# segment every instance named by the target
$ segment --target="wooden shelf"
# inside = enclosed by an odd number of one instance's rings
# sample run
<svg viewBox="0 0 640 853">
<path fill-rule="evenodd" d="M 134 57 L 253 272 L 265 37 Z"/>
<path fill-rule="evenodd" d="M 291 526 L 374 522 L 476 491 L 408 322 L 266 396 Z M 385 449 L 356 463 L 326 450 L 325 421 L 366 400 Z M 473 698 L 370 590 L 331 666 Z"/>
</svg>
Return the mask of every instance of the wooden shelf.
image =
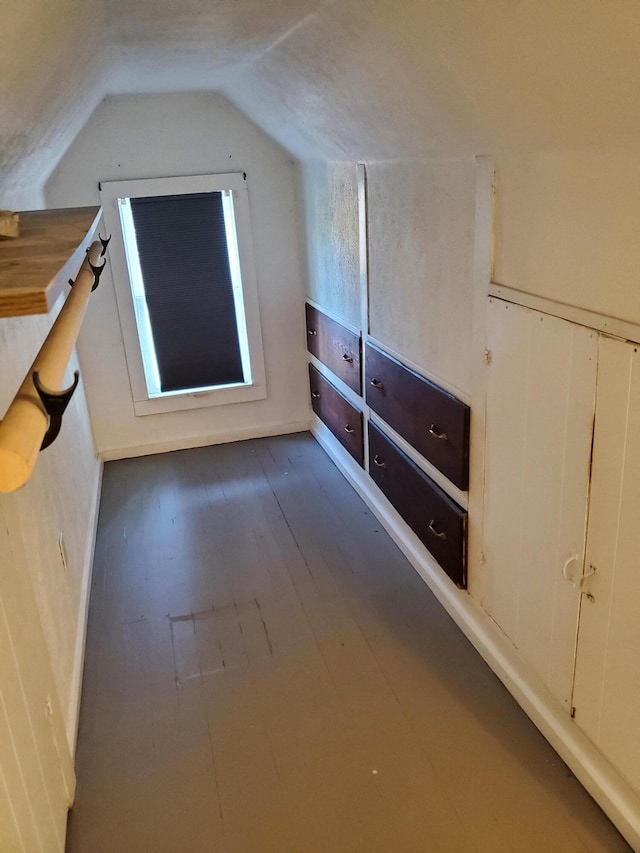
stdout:
<svg viewBox="0 0 640 853">
<path fill-rule="evenodd" d="M 101 207 L 88 207 L 20 212 L 20 238 L 0 241 L 0 317 L 12 317 L 47 313 L 53 305 L 69 278 L 75 278 L 96 232 L 101 216 Z"/>
</svg>

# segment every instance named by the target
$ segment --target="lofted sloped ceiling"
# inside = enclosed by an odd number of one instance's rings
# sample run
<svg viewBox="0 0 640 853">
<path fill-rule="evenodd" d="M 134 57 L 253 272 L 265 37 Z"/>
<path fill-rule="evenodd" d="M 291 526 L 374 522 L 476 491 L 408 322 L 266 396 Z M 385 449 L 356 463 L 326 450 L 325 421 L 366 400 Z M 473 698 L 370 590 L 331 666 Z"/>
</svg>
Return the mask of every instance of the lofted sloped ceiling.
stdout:
<svg viewBox="0 0 640 853">
<path fill-rule="evenodd" d="M 0 16 L 0 208 L 16 208 L 39 205 L 38 190 L 101 99 L 104 88 L 104 61 L 105 13 L 100 0 L 10 0 L 2 4 Z"/>
<path fill-rule="evenodd" d="M 137 0 L 106 0 L 111 35 L 110 84 L 112 92 L 166 91 L 216 89 L 223 78 L 240 64 L 249 64 L 262 54 L 295 32 L 310 17 L 326 4 L 326 0 L 215 0 Z"/>
<path fill-rule="evenodd" d="M 516 146 L 528 149 L 580 148 L 640 141 L 640 100 L 636 96 L 640 79 L 640 4 L 632 0 L 341 0 L 327 5 L 275 49 L 265 52 L 224 85 L 229 97 L 286 145 L 286 125 L 303 128 L 310 139 L 335 157 L 350 159 L 395 159 L 441 155 L 493 153 Z"/>
<path fill-rule="evenodd" d="M 218 89 L 300 159 L 392 159 L 463 154 L 498 153 L 504 148 L 541 151 L 639 145 L 640 137 L 640 4 L 635 0 L 287 0 L 59 0 L 11 0 L 0 33 L 0 206 L 10 206 L 14 197 L 41 186 L 97 103 L 107 94 Z"/>
</svg>

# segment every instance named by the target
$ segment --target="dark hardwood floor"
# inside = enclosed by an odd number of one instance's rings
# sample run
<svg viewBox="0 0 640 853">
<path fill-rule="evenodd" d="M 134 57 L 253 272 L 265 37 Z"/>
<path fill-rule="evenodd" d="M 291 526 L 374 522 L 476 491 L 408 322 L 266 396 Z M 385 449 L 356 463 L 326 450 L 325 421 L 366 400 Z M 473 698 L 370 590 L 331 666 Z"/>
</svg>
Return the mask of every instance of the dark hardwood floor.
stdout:
<svg viewBox="0 0 640 853">
<path fill-rule="evenodd" d="M 78 751 L 78 792 L 69 822 L 68 853 L 505 853 L 613 853 L 630 849 L 458 630 L 376 520 L 308 433 L 107 463 L 105 472 L 92 591 Z"/>
</svg>

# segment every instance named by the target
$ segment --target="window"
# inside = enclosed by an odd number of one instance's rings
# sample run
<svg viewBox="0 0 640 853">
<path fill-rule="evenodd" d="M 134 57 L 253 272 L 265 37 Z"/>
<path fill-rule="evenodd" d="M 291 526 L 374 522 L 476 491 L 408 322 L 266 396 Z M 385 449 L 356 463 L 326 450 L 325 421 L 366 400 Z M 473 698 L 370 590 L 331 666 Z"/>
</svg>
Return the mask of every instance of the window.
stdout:
<svg viewBox="0 0 640 853">
<path fill-rule="evenodd" d="M 252 250 L 246 182 L 242 174 L 227 174 L 102 183 L 101 192 L 106 228 L 113 234 L 110 255 L 135 408 L 137 415 L 265 398 L 266 392 L 255 273 Z"/>
</svg>

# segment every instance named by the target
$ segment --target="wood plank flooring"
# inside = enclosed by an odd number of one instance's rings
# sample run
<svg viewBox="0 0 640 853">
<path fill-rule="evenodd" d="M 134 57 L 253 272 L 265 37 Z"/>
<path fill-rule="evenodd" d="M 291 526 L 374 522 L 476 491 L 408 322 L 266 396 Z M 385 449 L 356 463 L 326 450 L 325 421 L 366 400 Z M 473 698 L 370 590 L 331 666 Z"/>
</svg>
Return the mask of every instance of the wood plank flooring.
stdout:
<svg viewBox="0 0 640 853">
<path fill-rule="evenodd" d="M 440 853 L 613 853 L 630 849 L 447 616 L 373 516 L 308 433 L 302 433 L 106 464 L 93 582 L 78 751 L 78 793 L 69 821 L 67 853 Z"/>
</svg>

